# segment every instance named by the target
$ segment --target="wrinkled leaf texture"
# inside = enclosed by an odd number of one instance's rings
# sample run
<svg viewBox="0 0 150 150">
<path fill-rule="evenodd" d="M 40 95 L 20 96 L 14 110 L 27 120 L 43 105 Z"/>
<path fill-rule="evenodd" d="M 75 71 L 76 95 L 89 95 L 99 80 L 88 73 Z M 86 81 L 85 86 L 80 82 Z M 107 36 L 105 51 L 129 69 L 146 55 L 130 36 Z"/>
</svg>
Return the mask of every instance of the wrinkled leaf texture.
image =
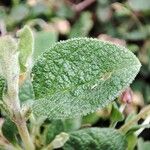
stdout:
<svg viewBox="0 0 150 150">
<path fill-rule="evenodd" d="M 75 38 L 68 40 L 59 42 L 53 45 L 50 49 L 46 51 L 39 57 L 32 70 L 33 80 L 33 87 L 35 94 L 36 101 L 33 106 L 33 112 L 38 116 L 46 116 L 51 119 L 73 118 L 78 116 L 85 115 L 88 113 L 93 112 L 100 108 L 104 107 L 114 100 L 120 93 L 128 87 L 135 77 L 139 71 L 141 65 L 139 61 L 133 53 L 127 49 L 123 47 L 112 44 L 108 42 L 101 41 L 97 39 L 87 38 Z"/>
<path fill-rule="evenodd" d="M 109 128 L 87 128 L 85 129 L 84 129 L 72 132 L 69 139 L 65 144 L 62 149 L 65 150 L 125 150 L 126 148 L 126 142 L 125 137 L 116 130 Z"/>
</svg>

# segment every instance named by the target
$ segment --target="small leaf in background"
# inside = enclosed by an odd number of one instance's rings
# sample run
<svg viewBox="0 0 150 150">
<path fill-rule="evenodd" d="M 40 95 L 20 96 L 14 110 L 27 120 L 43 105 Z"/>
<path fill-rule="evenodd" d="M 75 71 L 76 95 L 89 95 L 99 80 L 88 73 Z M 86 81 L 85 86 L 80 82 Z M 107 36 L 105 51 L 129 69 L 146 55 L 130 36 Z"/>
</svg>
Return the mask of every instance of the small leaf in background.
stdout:
<svg viewBox="0 0 150 150">
<path fill-rule="evenodd" d="M 128 0 L 128 3 L 131 8 L 135 11 L 150 11 L 150 1 L 148 0 Z"/>
<path fill-rule="evenodd" d="M 91 113 L 85 116 L 83 116 L 82 121 L 83 126 L 87 126 L 86 125 L 90 126 L 96 123 L 100 118 L 100 117 L 97 112 L 93 112 L 95 113 Z"/>
<path fill-rule="evenodd" d="M 96 112 L 88 114 L 87 115 L 82 117 L 82 126 L 84 127 L 85 126 L 89 126 L 93 125 L 99 121 L 100 119 L 104 119 L 104 120 L 109 118 L 111 113 L 112 108 L 112 104 L 110 104 L 105 107 L 101 109 L 96 111 Z"/>
<path fill-rule="evenodd" d="M 110 5 L 110 1 L 108 0 L 103 1 L 105 0 L 97 0 L 96 15 L 98 19 L 99 22 L 104 23 L 105 23 L 111 20 L 112 14 L 112 10 Z"/>
<path fill-rule="evenodd" d="M 80 128 L 81 126 L 81 118 L 77 118 L 73 119 L 59 120 L 54 120 L 47 126 L 45 134 L 46 136 L 46 144 L 50 143 L 55 137 L 57 135 L 62 132 L 69 132 L 74 131 Z"/>
<path fill-rule="evenodd" d="M 60 18 L 65 18 L 70 19 L 74 17 L 74 12 L 70 6 L 70 4 L 69 6 L 66 2 L 65 4 L 65 1 L 59 0 L 55 0 L 55 7 L 54 14 Z"/>
<path fill-rule="evenodd" d="M 79 118 L 69 119 L 67 119 L 63 120 L 63 122 L 64 128 L 67 133 L 68 130 L 68 132 L 76 130 L 80 128 L 81 126 L 81 117 L 77 117 Z"/>
<path fill-rule="evenodd" d="M 127 45 L 128 49 L 130 49 L 133 53 L 134 51 L 134 53 L 139 51 L 139 46 L 135 44 L 129 44 Z"/>
<path fill-rule="evenodd" d="M 15 24 L 19 23 L 27 18 L 29 14 L 29 9 L 27 5 L 21 4 L 19 5 L 18 5 L 14 7 L 12 7 L 11 11 L 9 16 L 5 18 L 6 22 L 6 24 L 10 27 L 14 26 Z"/>
<path fill-rule="evenodd" d="M 18 132 L 17 128 L 14 122 L 13 122 L 9 119 L 7 118 L 4 123 L 2 127 L 2 130 L 3 134 L 10 142 L 15 143 L 16 141 L 16 136 Z"/>
<path fill-rule="evenodd" d="M 126 139 L 128 144 L 127 150 L 134 150 L 137 143 L 137 136 L 133 133 L 126 135 Z"/>
<path fill-rule="evenodd" d="M 103 7 L 99 7 L 101 6 L 97 7 L 96 13 L 99 20 L 99 21 L 104 23 L 109 21 L 111 19 L 112 15 L 112 11 L 110 7 L 109 6 Z M 105 17 L 104 18 L 104 16 L 105 16 Z"/>
<path fill-rule="evenodd" d="M 39 56 L 46 50 L 51 46 L 57 41 L 58 36 L 56 32 L 51 32 L 42 31 L 35 33 L 35 45 L 34 56 L 34 60 L 36 60 L 38 56 Z"/>
<path fill-rule="evenodd" d="M 6 16 L 6 10 L 2 7 L 1 6 L 0 13 L 0 20 L 3 20 Z"/>
<path fill-rule="evenodd" d="M 138 150 L 149 150 L 150 148 L 150 142 L 146 141 L 145 141 L 141 138 L 139 138 L 138 141 Z"/>
<path fill-rule="evenodd" d="M 45 140 L 46 144 L 48 144 L 54 139 L 56 135 L 60 134 L 59 133 L 64 131 L 63 121 L 59 120 L 55 120 L 51 122 L 46 128 L 45 135 L 46 139 Z"/>
<path fill-rule="evenodd" d="M 60 134 L 55 137 L 55 138 L 51 143 L 52 148 L 57 149 L 57 148 L 61 148 L 66 142 L 69 138 L 69 134 L 65 133 L 66 132 L 61 132 Z"/>
<path fill-rule="evenodd" d="M 87 149 L 85 150 L 126 150 L 126 142 L 125 137 L 116 130 L 109 128 L 87 128 L 85 129 L 84 129 L 72 132 L 71 134 L 70 132 L 70 137 L 69 139 L 62 148 L 64 150 L 69 150 L 74 149 L 83 150 Z"/>
<path fill-rule="evenodd" d="M 128 32 L 124 33 L 124 38 L 127 40 L 131 40 L 135 41 L 142 40 L 146 39 L 148 35 L 148 33 L 146 29 L 147 28 L 143 28 L 141 31 L 141 29 L 130 31 L 132 32 Z"/>
<path fill-rule="evenodd" d="M 112 123 L 119 122 L 117 121 L 122 121 L 124 118 L 123 114 L 121 113 L 116 103 L 114 102 L 112 105 L 112 107 L 110 119 Z"/>
<path fill-rule="evenodd" d="M 31 16 L 34 17 L 38 17 L 42 15 L 49 16 L 52 14 L 52 10 L 51 9 L 47 3 L 43 1 L 39 1 L 41 2 L 35 2 L 35 3 L 32 7 L 31 12 Z"/>
<path fill-rule="evenodd" d="M 150 85 L 148 83 L 147 85 L 146 83 L 145 88 L 143 91 L 144 96 L 144 100 L 146 104 L 150 104 Z"/>
<path fill-rule="evenodd" d="M 138 54 L 139 60 L 140 60 L 142 64 L 141 73 L 142 73 L 144 77 L 148 78 L 149 77 L 150 69 L 150 39 L 146 40 L 145 40 L 143 45 L 141 49 Z M 147 82 L 146 80 L 145 82 Z"/>
<path fill-rule="evenodd" d="M 33 111 L 35 115 L 40 116 L 40 115 L 49 117 L 51 119 L 55 118 L 56 119 L 69 118 L 76 117 L 87 114 L 94 111 L 107 105 L 115 99 L 124 89 L 128 87 L 133 80 L 137 74 L 140 68 L 140 63 L 133 53 L 123 47 L 120 47 L 110 43 L 100 41 L 100 40 L 88 38 L 76 38 L 73 39 L 57 43 L 48 50 L 43 53 L 41 57 L 39 57 L 32 70 L 33 78 L 33 87 L 35 94 L 36 101 L 33 106 Z"/>
<path fill-rule="evenodd" d="M 75 23 L 71 29 L 70 33 L 69 38 L 78 37 L 84 37 L 88 36 L 88 35 L 90 31 L 93 26 L 92 15 L 90 12 L 83 12 L 80 17 Z"/>
<path fill-rule="evenodd" d="M 135 94 L 136 98 L 135 96 L 136 100 L 136 103 L 140 105 L 138 106 L 143 106 L 145 104 L 149 104 L 150 102 L 150 91 L 149 93 L 150 89 L 150 85 L 149 84 L 139 80 L 140 81 L 135 82 L 132 86 L 135 92 L 134 92 L 136 95 Z"/>
<path fill-rule="evenodd" d="M 136 126 L 132 126 L 128 132 L 126 134 L 126 138 L 128 145 L 127 150 L 134 150 L 136 145 L 138 141 L 138 137 L 136 133 L 136 131 L 140 130 L 142 127 L 143 126 L 144 128 L 149 128 L 150 126 L 150 125 L 147 125 L 144 127 L 144 125 L 135 125 Z"/>
<path fill-rule="evenodd" d="M 117 17 L 125 16 L 129 16 L 133 13 L 126 7 L 125 6 L 125 5 L 121 3 L 117 2 L 116 2 L 112 4 L 112 7 L 115 11 L 115 15 L 119 16 Z"/>
<path fill-rule="evenodd" d="M 31 59 L 34 47 L 34 40 L 33 35 L 31 30 L 28 26 L 24 26 L 24 28 L 23 28 L 17 32 L 17 35 L 19 39 L 18 49 L 19 53 L 19 57 L 20 69 L 21 73 L 23 73 L 27 71 L 27 70 L 31 68 Z"/>
</svg>

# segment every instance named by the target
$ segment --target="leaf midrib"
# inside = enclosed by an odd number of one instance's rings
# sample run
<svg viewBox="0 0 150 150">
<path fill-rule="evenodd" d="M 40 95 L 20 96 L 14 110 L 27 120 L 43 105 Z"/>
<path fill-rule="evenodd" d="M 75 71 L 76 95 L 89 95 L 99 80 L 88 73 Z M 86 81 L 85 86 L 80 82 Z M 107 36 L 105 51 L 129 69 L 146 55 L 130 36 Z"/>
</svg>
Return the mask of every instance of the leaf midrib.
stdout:
<svg viewBox="0 0 150 150">
<path fill-rule="evenodd" d="M 52 96 L 51 97 L 57 93 L 61 92 L 62 93 L 67 93 L 74 89 L 76 89 L 80 86 L 81 86 L 91 83 L 96 80 L 99 76 L 97 75 L 94 79 L 82 84 L 76 86 L 76 85 L 66 88 L 65 88 L 61 90 L 62 89 L 57 90 L 48 96 L 48 97 Z M 138 65 L 132 65 L 134 66 L 130 66 L 117 69 L 110 72 L 106 72 L 109 73 L 111 74 L 111 76 L 116 72 L 120 72 L 119 71 L 129 68 L 127 69 L 131 68 L 140 66 Z M 108 78 L 105 80 L 104 81 L 103 83 L 102 81 L 101 87 L 107 80 L 111 77 Z M 40 97 L 39 99 L 41 99 Z"/>
</svg>

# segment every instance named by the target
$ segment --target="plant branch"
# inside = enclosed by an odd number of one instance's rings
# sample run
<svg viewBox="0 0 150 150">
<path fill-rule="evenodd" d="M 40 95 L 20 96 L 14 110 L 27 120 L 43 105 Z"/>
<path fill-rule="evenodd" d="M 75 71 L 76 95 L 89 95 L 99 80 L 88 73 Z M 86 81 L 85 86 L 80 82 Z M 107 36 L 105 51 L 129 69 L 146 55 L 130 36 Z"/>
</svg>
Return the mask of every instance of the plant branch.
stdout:
<svg viewBox="0 0 150 150">
<path fill-rule="evenodd" d="M 15 150 L 15 147 L 2 135 L 0 135 L 0 147 L 1 145 L 4 149 L 11 150 Z M 17 149 L 16 148 L 16 150 L 17 150 Z"/>
<path fill-rule="evenodd" d="M 19 88 L 17 87 L 19 83 L 18 79 L 19 79 L 19 76 L 15 78 L 17 78 L 16 81 L 17 79 L 17 85 L 14 81 L 16 80 L 14 80 L 9 82 L 13 82 L 15 83 L 16 87 L 14 88 L 12 84 L 12 86 L 8 84 L 8 98 L 10 99 L 8 99 L 11 105 L 12 103 L 13 107 L 9 108 L 12 110 L 13 115 L 12 119 L 15 123 L 17 127 L 22 140 L 24 144 L 25 149 L 28 150 L 34 150 L 34 146 L 30 137 L 27 127 L 26 122 L 26 120 L 23 115 L 22 117 L 21 110 L 18 94 L 18 90 Z"/>
<path fill-rule="evenodd" d="M 31 139 L 27 128 L 26 121 L 25 117 L 22 115 L 19 97 L 19 77 L 20 69 L 18 59 L 19 54 L 17 50 L 17 45 L 15 40 L 10 37 L 6 36 L 5 35 L 2 39 L 5 44 L 6 42 L 6 45 L 4 45 L 4 49 L 2 46 L 2 51 L 1 55 L 2 59 L 1 63 L 2 71 L 3 71 L 2 74 L 5 78 L 7 83 L 7 88 L 4 93 L 3 98 L 3 99 L 7 106 L 11 115 L 10 118 L 16 125 L 18 129 L 20 135 L 24 145 L 24 148 L 27 150 L 34 150 L 34 146 Z"/>
<path fill-rule="evenodd" d="M 124 133 L 125 133 L 130 129 L 132 125 L 139 121 L 140 119 L 145 117 L 150 114 L 150 105 L 147 106 L 141 110 L 141 112 L 133 119 L 128 122 L 122 126 L 119 130 L 120 131 Z"/>
<path fill-rule="evenodd" d="M 83 0 L 85 1 L 78 3 L 80 4 L 75 4 L 74 3 L 73 8 L 76 12 L 80 12 L 89 6 L 97 0 Z"/>
<path fill-rule="evenodd" d="M 28 150 L 34 150 L 34 146 L 30 137 L 27 127 L 26 123 L 23 118 L 22 121 L 20 118 L 19 121 L 21 123 L 15 122 L 17 127 L 22 140 L 24 144 L 25 149 Z"/>
<path fill-rule="evenodd" d="M 150 114 L 144 121 L 142 124 L 142 126 L 144 126 L 150 123 Z M 140 136 L 140 133 L 146 128 L 142 127 L 144 128 L 140 128 L 138 131 L 137 130 L 135 134 L 138 136 L 139 134 Z"/>
</svg>

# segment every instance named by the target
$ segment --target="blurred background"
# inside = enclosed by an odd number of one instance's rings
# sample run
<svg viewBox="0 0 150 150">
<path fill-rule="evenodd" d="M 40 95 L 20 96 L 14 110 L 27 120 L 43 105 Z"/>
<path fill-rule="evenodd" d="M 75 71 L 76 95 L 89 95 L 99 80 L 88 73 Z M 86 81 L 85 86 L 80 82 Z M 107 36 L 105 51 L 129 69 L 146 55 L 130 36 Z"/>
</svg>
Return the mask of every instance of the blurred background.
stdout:
<svg viewBox="0 0 150 150">
<path fill-rule="evenodd" d="M 54 43 L 61 40 L 65 40 L 69 38 L 78 37 L 91 37 L 112 42 L 126 47 L 136 54 L 142 64 L 142 67 L 140 72 L 133 84 L 131 85 L 131 89 L 127 89 L 125 94 L 132 99 L 130 104 L 127 104 L 123 114 L 127 116 L 132 113 L 137 114 L 141 108 L 150 103 L 150 0 L 82 0 L 0 0 L 0 34 L 2 35 L 10 33 L 15 37 L 15 32 L 25 25 L 29 25 L 32 29 L 34 33 L 35 40 L 35 44 L 34 61 L 45 50 L 47 49 Z M 95 126 L 106 126 L 109 124 L 110 116 L 112 109 L 108 108 L 89 115 L 81 119 L 84 125 Z M 144 150 L 148 150 L 150 146 L 150 142 L 145 142 L 141 139 L 138 146 L 139 150 Z M 150 130 L 147 129 L 139 135 L 146 141 L 150 140 Z M 26 100 L 26 98 L 22 98 L 22 102 Z M 141 143 L 143 144 L 141 149 L 140 149 Z M 143 146 L 144 144 L 146 148 L 144 149 Z"/>
</svg>

